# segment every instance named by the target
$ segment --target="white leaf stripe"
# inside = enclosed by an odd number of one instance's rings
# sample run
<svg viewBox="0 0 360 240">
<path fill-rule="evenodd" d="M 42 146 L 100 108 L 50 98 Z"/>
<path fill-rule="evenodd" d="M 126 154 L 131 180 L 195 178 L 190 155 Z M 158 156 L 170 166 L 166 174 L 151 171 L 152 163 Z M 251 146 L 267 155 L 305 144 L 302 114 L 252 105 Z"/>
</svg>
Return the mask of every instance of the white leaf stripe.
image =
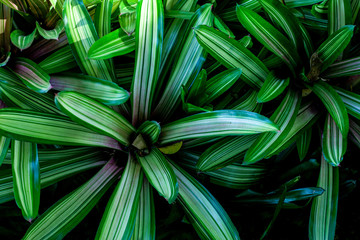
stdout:
<svg viewBox="0 0 360 240">
<path fill-rule="evenodd" d="M 60 33 L 62 32 L 64 28 L 64 24 L 62 20 L 59 20 L 56 25 L 54 29 L 50 30 L 46 30 L 42 28 L 38 22 L 36 22 L 36 28 L 41 36 L 46 39 L 51 39 L 58 40 L 59 38 Z"/>
<path fill-rule="evenodd" d="M 169 202 L 169 204 L 173 203 L 176 199 L 178 194 L 178 185 L 175 174 L 173 170 L 167 161 L 167 160 L 157 148 L 152 148 L 150 154 L 143 157 L 137 155 L 137 159 L 141 165 L 148 180 L 151 184 L 158 192 L 162 196 Z"/>
<path fill-rule="evenodd" d="M 310 146 L 312 133 L 312 129 L 310 128 L 305 131 L 297 138 L 296 143 L 299 157 L 300 161 L 304 160 L 308 152 L 308 150 Z"/>
<path fill-rule="evenodd" d="M 343 102 L 344 102 L 345 106 L 346 107 L 349 114 L 359 119 L 360 119 L 360 95 L 343 89 L 338 87 L 334 86 L 334 88 L 339 95 Z"/>
<path fill-rule="evenodd" d="M 74 68 L 77 67 L 76 61 L 72 53 L 71 49 L 68 45 L 58 50 L 46 58 L 38 64 L 46 73 L 51 74 L 66 71 Z"/>
<path fill-rule="evenodd" d="M 323 77 L 326 78 L 334 78 L 350 76 L 359 75 L 360 73 L 360 57 L 357 57 L 349 59 L 343 61 L 337 62 L 329 66 L 329 68 L 323 73 Z"/>
<path fill-rule="evenodd" d="M 36 35 L 37 29 L 35 28 L 32 33 L 28 34 L 30 35 L 25 35 L 25 33 L 23 31 L 19 30 L 14 30 L 12 33 L 11 31 L 10 37 L 12 44 L 13 44 L 21 50 L 22 50 L 26 49 L 30 47 L 34 40 Z"/>
<path fill-rule="evenodd" d="M 11 139 L 4 136 L 0 135 L 0 166 L 1 166 L 7 155 L 8 150 L 10 145 Z"/>
<path fill-rule="evenodd" d="M 270 72 L 267 77 L 257 96 L 257 101 L 260 103 L 267 102 L 275 98 L 281 94 L 289 84 L 291 78 L 281 79 L 275 76 L 273 72 Z"/>
</svg>

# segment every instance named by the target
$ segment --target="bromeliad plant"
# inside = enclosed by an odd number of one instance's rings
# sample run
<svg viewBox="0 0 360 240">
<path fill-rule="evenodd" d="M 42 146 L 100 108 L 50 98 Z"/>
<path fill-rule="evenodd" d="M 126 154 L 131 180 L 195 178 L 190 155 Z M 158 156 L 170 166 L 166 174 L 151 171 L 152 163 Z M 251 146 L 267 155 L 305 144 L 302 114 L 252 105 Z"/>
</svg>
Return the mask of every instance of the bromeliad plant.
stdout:
<svg viewBox="0 0 360 240">
<path fill-rule="evenodd" d="M 205 239 L 239 239 L 238 229 L 218 201 L 193 175 L 202 171 L 210 182 L 223 188 L 248 189 L 265 178 L 265 172 L 271 173 L 263 162 L 284 158 L 296 144 L 300 160 L 308 159 L 310 149 L 316 155 L 317 149 L 310 146 L 312 136 L 320 134 L 321 166 L 318 186 L 288 191 L 299 179 L 281 185 L 280 190 L 261 195 L 246 191 L 234 198 L 236 204 L 256 203 L 277 204 L 276 217 L 282 207 L 294 207 L 293 202 L 319 196 L 313 201 L 308 235 L 312 239 L 334 239 L 339 183 L 339 166 L 346 151 L 348 135 L 359 146 L 360 96 L 351 89 L 356 82 L 337 80 L 359 74 L 358 47 L 352 38 L 356 30 L 358 6 L 347 1 L 330 0 L 315 6 L 316 1 L 245 0 L 236 6 L 230 1 L 206 3 L 193 0 L 166 1 L 156 0 L 108 0 L 96 1 L 67 0 L 51 1 L 37 16 L 31 6 L 36 6 L 36 1 L 1 1 L 2 35 L 0 39 L 3 66 L 0 70 L 0 161 L 3 165 L 0 174 L 0 203 L 15 200 L 25 219 L 32 223 L 23 239 L 61 239 L 80 223 L 97 204 L 109 188 L 113 190 L 96 233 L 96 239 L 154 239 L 156 226 L 153 189 L 170 204 L 180 204 L 199 236 Z M 87 182 L 64 197 L 39 216 L 40 190 L 73 175 L 99 166 L 103 167 Z M 37 27 L 29 36 L 21 28 L 22 24 Z M 40 26 L 55 19 L 57 24 L 46 30 Z"/>
</svg>

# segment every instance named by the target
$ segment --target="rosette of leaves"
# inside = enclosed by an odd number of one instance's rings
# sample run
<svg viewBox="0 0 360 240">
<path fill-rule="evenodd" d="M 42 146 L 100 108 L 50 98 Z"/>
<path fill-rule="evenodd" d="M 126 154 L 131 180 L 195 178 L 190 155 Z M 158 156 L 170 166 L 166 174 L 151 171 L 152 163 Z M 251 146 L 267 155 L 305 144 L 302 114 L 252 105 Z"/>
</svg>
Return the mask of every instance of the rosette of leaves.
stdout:
<svg viewBox="0 0 360 240">
<path fill-rule="evenodd" d="M 2 15 L 8 24 L 1 25 L 5 34 L 0 40 L 5 68 L 0 68 L 0 164 L 0 199 L 2 203 L 14 199 L 24 218 L 31 223 L 23 239 L 61 239 L 79 224 L 97 206 L 105 201 L 106 207 L 100 214 L 95 239 L 156 239 L 159 217 L 155 215 L 160 204 L 182 207 L 183 222 L 190 222 L 201 239 L 239 239 L 238 228 L 221 204 L 210 192 L 213 186 L 230 191 L 248 190 L 238 195 L 231 194 L 237 204 L 264 204 L 277 205 L 275 216 L 263 236 L 265 236 L 282 207 L 299 207 L 292 203 L 321 195 L 312 205 L 309 232 L 310 239 L 328 239 L 334 236 L 339 182 L 338 168 L 346 151 L 348 136 L 359 146 L 360 97 L 356 92 L 356 80 L 338 81 L 359 74 L 358 46 L 353 40 L 356 31 L 358 6 L 347 1 L 324 1 L 320 9 L 326 9 L 327 19 L 303 16 L 318 10 L 313 1 L 246 0 L 235 6 L 231 1 L 216 2 L 212 1 L 110 0 L 96 1 L 67 0 L 38 3 L 33 1 L 1 1 Z M 305 165 L 314 154 L 322 162 L 318 186 L 289 190 L 299 179 L 278 185 L 278 190 L 264 194 L 249 190 L 269 174 L 266 161 L 277 163 L 293 152 L 294 146 Z M 101 167 L 99 171 L 90 177 L 81 186 L 66 194 L 46 211 L 41 213 L 41 189 L 85 171 Z M 34 30 L 29 34 L 10 29 L 19 26 Z M 350 17 L 348 7 L 354 8 Z M 22 50 L 17 52 L 11 43 Z"/>
</svg>

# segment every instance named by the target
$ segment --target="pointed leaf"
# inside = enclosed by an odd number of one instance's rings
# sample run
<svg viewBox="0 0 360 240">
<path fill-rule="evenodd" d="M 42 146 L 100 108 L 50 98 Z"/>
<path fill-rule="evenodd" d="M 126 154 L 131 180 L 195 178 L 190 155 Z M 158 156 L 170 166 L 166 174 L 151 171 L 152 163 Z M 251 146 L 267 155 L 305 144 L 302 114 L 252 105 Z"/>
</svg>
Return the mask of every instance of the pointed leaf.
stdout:
<svg viewBox="0 0 360 240">
<path fill-rule="evenodd" d="M 18 206 L 21 210 L 24 218 L 31 223 L 33 219 L 37 218 L 40 202 L 40 176 L 39 163 L 37 149 L 37 145 L 33 143 L 15 140 L 12 140 L 12 167 L 14 190 L 15 199 Z"/>
<path fill-rule="evenodd" d="M 320 174 L 319 176 L 317 186 L 322 188 L 326 191 L 322 195 L 317 197 L 313 200 L 311 210 L 309 224 L 309 240 L 318 239 L 334 239 L 335 235 L 335 231 L 336 223 L 338 202 L 339 184 L 339 169 L 330 165 L 322 157 L 321 162 Z"/>
<path fill-rule="evenodd" d="M 280 131 L 275 133 L 269 132 L 270 133 L 265 133 L 259 136 L 246 153 L 243 164 L 248 164 L 253 163 L 262 159 L 268 155 L 273 149 L 276 146 L 284 139 L 291 129 L 294 123 L 297 116 L 300 105 L 301 99 L 300 93 L 291 89 L 290 89 L 285 97 L 270 119 L 276 123 L 279 127 Z"/>
<path fill-rule="evenodd" d="M 127 119 L 116 112 L 112 109 L 80 93 L 74 92 L 67 92 L 63 91 L 56 95 L 55 99 L 56 105 L 74 121 L 95 131 L 100 133 L 111 137 L 117 140 L 122 144 L 128 146 L 130 143 L 130 138 L 131 134 L 135 132 L 134 128 L 127 120 Z"/>
<path fill-rule="evenodd" d="M 242 44 L 235 40 L 230 38 L 225 34 L 210 27 L 204 26 L 199 26 L 194 29 L 194 31 L 197 39 L 200 45 L 213 57 L 218 61 L 228 68 L 238 68 L 242 69 L 241 79 L 252 87 L 256 89 L 260 88 L 265 80 L 267 75 L 269 71 L 261 61 L 252 53 L 247 49 Z"/>
<path fill-rule="evenodd" d="M 124 33 L 121 29 L 117 29 L 98 40 L 91 46 L 88 53 L 88 57 L 92 59 L 108 59 L 114 57 L 123 55 L 128 53 L 134 51 L 135 47 L 135 39 L 133 35 L 128 35 Z"/>
<path fill-rule="evenodd" d="M 63 8 L 63 19 L 65 27 L 65 31 L 71 48 L 74 56 L 81 70 L 85 73 L 91 76 L 96 77 L 110 81 L 116 80 L 113 71 L 110 66 L 110 62 L 103 60 L 92 60 L 88 59 L 87 54 L 90 48 L 99 37 L 96 32 L 94 25 L 88 12 L 85 6 L 81 0 L 65 0 Z"/>
<path fill-rule="evenodd" d="M 231 38 L 235 38 L 235 36 L 231 30 L 223 21 L 218 15 L 215 15 L 214 20 L 214 27 L 218 29 L 222 32 L 226 34 Z"/>
<path fill-rule="evenodd" d="M 68 118 L 52 114 L 35 112 L 26 110 L 7 108 L 3 109 L 0 109 L 0 120 L 2 124 L 0 126 L 0 133 L 6 136 L 17 139 L 27 141 L 46 144 L 56 144 L 74 146 L 90 146 L 107 147 L 117 149 L 121 149 L 117 141 L 109 137 L 95 133 L 87 128 L 73 122 Z"/>
<path fill-rule="evenodd" d="M 300 60 L 299 56 L 292 45 L 287 38 L 268 22 L 261 17 L 256 13 L 250 10 L 245 8 L 238 5 L 236 9 L 237 15 L 240 22 L 246 29 L 252 35 L 269 50 L 275 54 L 283 60 L 292 72 L 294 72 L 298 65 Z"/>
<path fill-rule="evenodd" d="M 326 83 L 322 81 L 319 81 L 312 86 L 308 85 L 306 86 L 309 88 L 318 96 L 332 117 L 336 123 L 344 137 L 346 137 L 349 129 L 349 121 L 347 111 L 344 103 L 338 94 L 331 86 Z"/>
<path fill-rule="evenodd" d="M 113 106 L 122 104 L 126 102 L 129 98 L 130 94 L 124 89 L 120 87 L 116 84 L 108 81 L 85 75 L 81 74 L 69 73 L 64 73 L 57 75 L 51 75 L 50 82 L 53 88 L 54 89 L 60 91 L 75 91 L 86 95 L 94 99 L 107 105 Z"/>
<path fill-rule="evenodd" d="M 27 35 L 22 31 L 20 30 L 16 30 L 12 31 L 10 36 L 12 44 L 14 45 L 21 50 L 23 50 L 29 48 L 33 42 L 36 36 L 37 29 L 35 28 L 31 33 Z"/>
<path fill-rule="evenodd" d="M 85 217 L 97 203 L 107 190 L 115 181 L 119 176 L 120 169 L 114 160 L 110 160 L 98 173 L 87 182 L 80 187 L 57 202 L 36 220 L 27 231 L 23 239 L 35 239 L 50 238 L 57 239 L 62 238 L 78 224 L 82 221 Z M 61 224 L 58 223 L 61 218 Z"/>
<path fill-rule="evenodd" d="M 171 163 L 179 183 L 179 202 L 183 207 L 193 226 L 201 238 L 208 239 L 240 239 L 238 232 L 228 215 L 223 208 L 207 189 L 203 187 L 200 183 L 178 166 L 173 163 Z"/>
<path fill-rule="evenodd" d="M 360 119 L 360 95 L 343 89 L 338 87 L 334 87 L 334 88 L 344 103 L 348 113 L 353 116 L 359 119 Z"/>
<path fill-rule="evenodd" d="M 324 78 L 337 78 L 349 76 L 359 75 L 360 73 L 360 57 L 356 57 L 354 58 L 348 59 L 343 61 L 337 62 L 329 66 L 329 68 L 322 74 Z"/>
<path fill-rule="evenodd" d="M 13 70 L 17 76 L 21 79 L 26 86 L 32 90 L 40 93 L 44 93 L 48 91 L 51 87 L 50 82 L 49 84 L 50 77 L 41 67 L 31 60 L 26 58 L 17 58 L 15 64 L 13 68 Z"/>
<path fill-rule="evenodd" d="M 322 144 L 322 150 L 325 160 L 331 165 L 336 167 L 340 165 L 340 163 L 343 159 L 343 155 L 345 154 L 347 147 L 347 138 L 343 137 L 343 136 L 340 131 L 335 122 L 329 114 L 328 114 L 325 121 L 324 131 L 323 135 Z"/>
<path fill-rule="evenodd" d="M 267 102 L 274 99 L 275 98 L 281 94 L 289 84 L 289 79 L 291 78 L 281 79 L 275 76 L 274 72 L 270 72 L 267 77 L 257 96 L 257 101 L 260 103 Z"/>
<path fill-rule="evenodd" d="M 136 15 L 137 17 L 136 8 L 134 11 L 130 11 L 123 13 L 120 8 L 119 22 L 122 30 L 128 35 L 132 35 L 136 28 Z"/>
<path fill-rule="evenodd" d="M 312 133 L 312 129 L 310 127 L 309 129 L 305 131 L 300 135 L 296 141 L 298 153 L 300 161 L 303 161 L 306 156 L 308 152 L 309 147 L 311 142 Z"/>
<path fill-rule="evenodd" d="M 175 174 L 173 170 L 167 161 L 167 160 L 163 155 L 157 148 L 152 148 L 150 154 L 145 156 L 141 156 L 137 155 L 137 158 L 142 167 L 147 178 L 150 183 L 158 192 L 162 196 L 167 200 L 169 204 L 173 203 L 176 199 L 178 194 L 178 185 L 177 180 Z"/>
<path fill-rule="evenodd" d="M 195 104 L 199 104 L 201 98 L 206 96 L 206 89 L 207 73 L 205 69 L 202 69 L 194 81 L 187 95 L 187 101 L 191 102 Z"/>
<path fill-rule="evenodd" d="M 36 24 L 36 28 L 39 33 L 43 38 L 47 39 L 51 39 L 58 40 L 59 38 L 60 33 L 62 32 L 64 28 L 64 24 L 62 20 L 59 20 L 54 28 L 55 29 L 49 30 L 43 29 L 37 21 Z"/>
<path fill-rule="evenodd" d="M 260 112 L 262 108 L 262 104 L 257 102 L 257 97 L 258 93 L 257 92 L 253 90 L 249 90 L 240 98 L 228 106 L 228 108 L 235 110 L 243 110 L 253 112 L 260 113 Z"/>
<path fill-rule="evenodd" d="M 139 202 L 140 194 L 143 182 L 143 175 L 140 164 L 135 161 L 131 155 L 130 155 L 125 169 L 119 182 L 110 198 L 99 226 L 95 239 L 128 239 L 130 238 L 134 228 Z"/>
<path fill-rule="evenodd" d="M 160 144 L 163 145 L 173 142 L 186 139 L 197 138 L 210 137 L 245 135 L 253 134 L 270 131 L 278 131 L 278 126 L 267 118 L 259 114 L 245 111 L 235 110 L 220 110 L 216 111 L 196 114 L 173 122 L 165 125 L 160 136 Z"/>
</svg>

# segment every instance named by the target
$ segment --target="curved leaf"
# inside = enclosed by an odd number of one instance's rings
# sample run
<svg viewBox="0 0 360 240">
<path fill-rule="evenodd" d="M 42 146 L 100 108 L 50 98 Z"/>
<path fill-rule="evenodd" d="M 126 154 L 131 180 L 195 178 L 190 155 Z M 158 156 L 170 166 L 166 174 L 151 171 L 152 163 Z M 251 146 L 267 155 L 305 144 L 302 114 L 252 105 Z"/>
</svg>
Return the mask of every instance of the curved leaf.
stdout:
<svg viewBox="0 0 360 240">
<path fill-rule="evenodd" d="M 350 0 L 332 0 L 328 1 L 328 34 L 330 35 L 341 28 L 342 27 L 349 24 L 352 24 L 352 12 Z"/>
<path fill-rule="evenodd" d="M 289 84 L 290 77 L 289 79 L 289 77 L 285 79 L 281 79 L 275 76 L 274 72 L 270 72 L 267 77 L 257 96 L 257 101 L 260 103 L 267 102 L 274 99 L 275 98 L 281 94 Z"/>
<path fill-rule="evenodd" d="M 157 142 L 158 139 L 161 132 L 161 127 L 159 123 L 155 121 L 146 121 L 137 129 L 137 133 L 140 133 L 151 145 Z"/>
<path fill-rule="evenodd" d="M 58 40 L 59 38 L 60 33 L 62 32 L 64 28 L 64 24 L 62 20 L 59 20 L 54 28 L 55 29 L 49 30 L 43 29 L 37 21 L 36 24 L 36 28 L 39 33 L 43 38 L 47 39 L 51 39 Z"/>
<path fill-rule="evenodd" d="M 110 108 L 80 93 L 74 92 L 67 92 L 63 91 L 56 95 L 55 99 L 56 105 L 74 121 L 91 129 L 102 134 L 109 136 L 117 140 L 122 144 L 126 146 L 130 145 L 130 138 L 131 134 L 135 132 L 134 127 L 128 122 L 126 118 L 122 116 Z"/>
<path fill-rule="evenodd" d="M 30 34 L 26 35 L 24 34 L 26 33 L 20 30 L 16 30 L 12 31 L 10 36 L 11 42 L 14 45 L 21 50 L 23 50 L 29 48 L 33 42 L 36 36 L 37 29 L 35 28 Z"/>
<path fill-rule="evenodd" d="M 77 65 L 75 59 L 69 46 L 66 46 L 58 50 L 46 58 L 38 64 L 46 73 L 51 74 L 66 71 L 75 68 Z"/>
<path fill-rule="evenodd" d="M 331 64 L 329 67 L 322 75 L 325 78 L 337 78 L 349 76 L 359 75 L 360 73 L 360 57 L 356 57 L 354 58 L 353 58 Z"/>
<path fill-rule="evenodd" d="M 216 111 L 196 114 L 176 121 L 165 125 L 162 130 L 159 141 L 161 145 L 165 145 L 169 143 L 186 139 L 197 138 L 210 137 L 245 135 L 253 134 L 270 131 L 278 131 L 278 126 L 267 118 L 259 114 L 240 110 L 220 110 Z"/>
<path fill-rule="evenodd" d="M 349 91 L 347 91 L 341 88 L 337 87 L 334 86 L 334 88 L 344 103 L 348 113 L 353 116 L 359 119 L 360 119 L 360 95 Z"/>
<path fill-rule="evenodd" d="M 111 32 L 111 14 L 113 6 L 113 0 L 104 0 L 97 4 L 94 17 L 94 22 L 95 28 L 100 38 L 101 38 Z"/>
</svg>

